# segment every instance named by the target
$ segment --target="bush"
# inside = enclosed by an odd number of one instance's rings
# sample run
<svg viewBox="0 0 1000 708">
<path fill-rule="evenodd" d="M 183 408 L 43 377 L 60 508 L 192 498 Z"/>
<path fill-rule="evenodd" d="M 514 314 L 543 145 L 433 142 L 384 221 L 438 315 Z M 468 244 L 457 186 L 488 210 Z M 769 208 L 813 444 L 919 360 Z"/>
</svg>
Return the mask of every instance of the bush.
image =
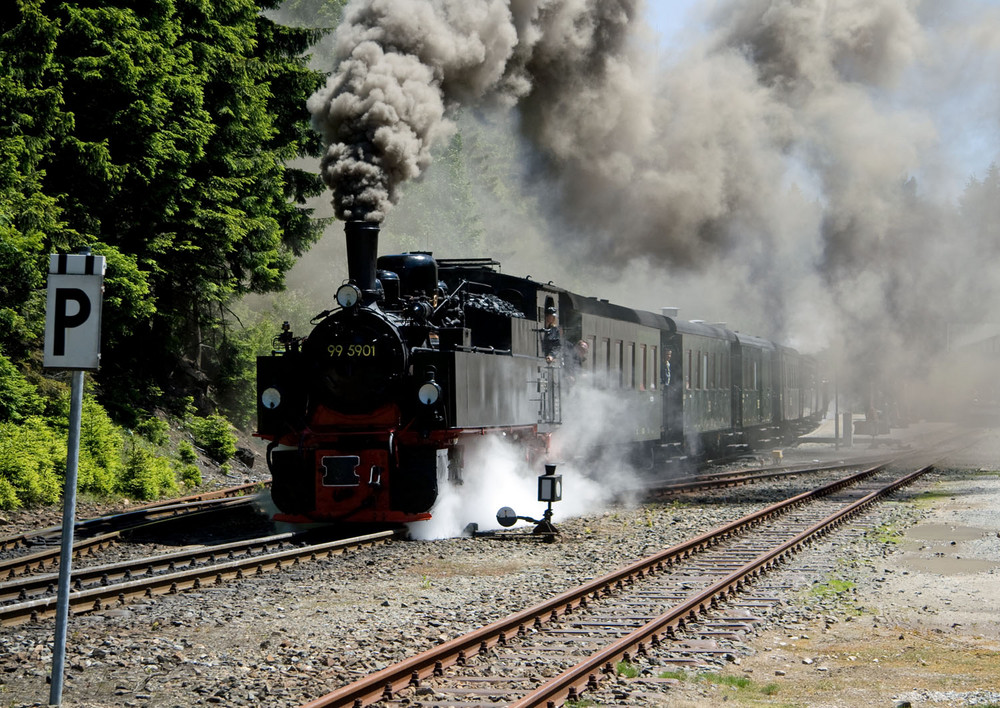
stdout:
<svg viewBox="0 0 1000 708">
<path fill-rule="evenodd" d="M 178 492 L 178 487 L 172 463 L 166 458 L 157 456 L 142 444 L 134 444 L 126 457 L 123 474 L 120 485 L 120 490 L 132 498 L 142 500 L 152 500 L 165 495 Z"/>
<path fill-rule="evenodd" d="M 16 490 L 10 482 L 2 476 L 0 476 L 0 509 L 14 509 L 20 506 Z"/>
<path fill-rule="evenodd" d="M 92 396 L 85 396 L 83 402 L 80 436 L 80 451 L 78 469 L 78 490 L 106 496 L 112 494 L 119 485 L 119 480 L 123 470 L 122 459 L 122 450 L 124 437 L 120 429 L 111 421 L 106 412 Z"/>
<path fill-rule="evenodd" d="M 184 463 L 194 463 L 197 459 L 197 454 L 192 444 L 188 440 L 184 440 L 179 443 L 177 452 L 180 460 Z"/>
<path fill-rule="evenodd" d="M 78 490 L 101 497 L 123 493 L 138 499 L 148 500 L 179 491 L 173 463 L 169 458 L 156 456 L 145 442 L 135 442 L 127 453 L 123 449 L 125 438 L 121 429 L 113 423 L 107 413 L 91 395 L 83 398 L 78 465 Z M 61 499 L 65 481 L 69 403 L 67 391 L 53 401 L 56 418 L 50 421 L 38 416 L 27 417 L 23 422 L 0 422 L 0 508 L 9 509 L 35 505 L 56 503 Z M 200 484 L 200 472 L 195 475 L 187 470 L 184 483 Z M 162 430 L 167 425 L 158 421 L 149 428 L 154 431 Z M 196 459 L 193 448 L 187 443 L 191 458 Z"/>
<path fill-rule="evenodd" d="M 55 503 L 60 499 L 65 464 L 66 446 L 65 438 L 48 426 L 42 418 L 32 416 L 22 424 L 0 422 L 0 504 L 4 508 L 18 508 L 25 505 Z"/>
<path fill-rule="evenodd" d="M 165 421 L 156 417 L 150 417 L 139 422 L 136 426 L 136 432 L 153 444 L 159 446 L 165 445 L 167 441 L 167 433 L 169 429 L 169 424 Z"/>
<path fill-rule="evenodd" d="M 192 489 L 198 487 L 202 482 L 202 477 L 200 469 L 196 464 L 187 463 L 180 466 L 180 476 L 183 483 L 187 488 Z"/>
<path fill-rule="evenodd" d="M 24 422 L 27 417 L 41 414 L 44 410 L 44 401 L 38 394 L 34 386 L 27 381 L 13 363 L 4 355 L 0 353 L 0 421 L 12 421 L 18 423 Z"/>
<path fill-rule="evenodd" d="M 188 428 L 195 440 L 195 443 L 205 451 L 207 455 L 217 462 L 222 463 L 231 458 L 236 453 L 236 437 L 233 426 L 223 417 L 219 415 L 211 415 L 207 417 L 192 416 L 188 423 Z"/>
</svg>

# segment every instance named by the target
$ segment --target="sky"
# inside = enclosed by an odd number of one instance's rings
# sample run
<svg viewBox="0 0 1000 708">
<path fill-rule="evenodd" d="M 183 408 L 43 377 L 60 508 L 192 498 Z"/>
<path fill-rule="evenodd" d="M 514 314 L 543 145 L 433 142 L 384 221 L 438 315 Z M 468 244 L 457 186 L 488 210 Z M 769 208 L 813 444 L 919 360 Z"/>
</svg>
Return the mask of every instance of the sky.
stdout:
<svg viewBox="0 0 1000 708">
<path fill-rule="evenodd" d="M 692 9 L 699 5 L 698 0 L 650 0 L 646 6 L 647 17 L 650 24 L 659 34 L 662 42 L 668 42 L 677 33 L 682 31 L 687 26 L 688 16 Z"/>
</svg>

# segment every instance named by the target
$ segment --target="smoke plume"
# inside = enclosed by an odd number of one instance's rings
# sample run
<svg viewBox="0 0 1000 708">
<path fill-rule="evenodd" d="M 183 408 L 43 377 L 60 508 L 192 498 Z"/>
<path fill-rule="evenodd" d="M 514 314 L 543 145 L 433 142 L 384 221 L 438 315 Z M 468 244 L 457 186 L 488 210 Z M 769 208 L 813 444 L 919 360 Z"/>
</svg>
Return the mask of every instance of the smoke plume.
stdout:
<svg viewBox="0 0 1000 708">
<path fill-rule="evenodd" d="M 525 147 L 524 193 L 536 197 L 546 223 L 538 229 L 561 254 L 534 276 L 575 287 L 574 270 L 584 269 L 585 293 L 597 295 L 595 272 L 610 279 L 625 272 L 645 287 L 615 290 L 621 303 L 655 311 L 661 304 L 682 305 L 682 316 L 726 319 L 733 326 L 812 351 L 838 344 L 845 360 L 878 368 L 878 358 L 912 354 L 915 369 L 929 352 L 927 326 L 964 319 L 1000 322 L 1000 278 L 994 267 L 999 215 L 959 201 L 970 178 L 966 166 L 971 154 L 983 171 L 996 152 L 1000 12 L 979 0 L 932 3 L 913 0 L 718 0 L 698 6 L 688 31 L 664 49 L 656 46 L 644 24 L 642 0 L 369 0 L 350 2 L 336 35 L 333 74 L 308 105 L 328 147 L 321 166 L 339 218 L 383 220 L 400 197 L 402 185 L 426 173 L 435 147 L 455 131 L 455 109 L 511 116 Z M 521 229 L 527 219 L 498 209 L 483 242 L 507 244 L 523 231 L 525 252 L 538 254 L 538 231 Z M 683 298 L 705 309 L 693 312 Z"/>
<path fill-rule="evenodd" d="M 328 146 L 321 165 L 324 178 L 334 192 L 334 209 L 339 218 L 381 221 L 398 198 L 401 183 L 420 176 L 430 163 L 432 146 L 455 129 L 446 111 L 459 105 L 511 106 L 538 89 L 536 74 L 553 76 L 570 72 L 579 79 L 593 70 L 606 77 L 606 55 L 620 49 L 630 23 L 636 19 L 635 1 L 598 2 L 527 0 L 368 0 L 349 4 L 335 38 L 335 72 L 309 102 L 314 124 Z"/>
</svg>

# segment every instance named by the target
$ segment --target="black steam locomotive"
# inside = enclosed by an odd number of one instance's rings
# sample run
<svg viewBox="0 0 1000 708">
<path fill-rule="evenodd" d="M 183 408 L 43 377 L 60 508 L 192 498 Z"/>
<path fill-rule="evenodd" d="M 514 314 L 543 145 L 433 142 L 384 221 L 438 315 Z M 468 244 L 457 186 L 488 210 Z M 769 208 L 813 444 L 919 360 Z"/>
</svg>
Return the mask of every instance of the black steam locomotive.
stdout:
<svg viewBox="0 0 1000 708">
<path fill-rule="evenodd" d="M 713 326 L 622 307 L 531 280 L 504 275 L 492 259 L 435 259 L 425 252 L 377 257 L 378 225 L 362 222 L 346 223 L 349 281 L 336 291 L 337 309 L 323 314 L 309 336 L 297 338 L 285 330 L 273 355 L 258 358 L 258 435 L 267 440 L 273 499 L 287 520 L 397 523 L 428 519 L 442 482 L 462 480 L 465 445 L 474 437 L 500 434 L 522 446 L 528 465 L 545 456 L 563 421 L 562 408 L 571 386 L 587 386 L 613 397 L 629 411 L 612 443 L 624 454 L 653 468 L 667 460 L 700 456 L 762 444 L 815 427 L 826 406 L 814 360 L 771 342 Z M 559 331 L 544 325 L 546 312 L 558 315 Z"/>
</svg>

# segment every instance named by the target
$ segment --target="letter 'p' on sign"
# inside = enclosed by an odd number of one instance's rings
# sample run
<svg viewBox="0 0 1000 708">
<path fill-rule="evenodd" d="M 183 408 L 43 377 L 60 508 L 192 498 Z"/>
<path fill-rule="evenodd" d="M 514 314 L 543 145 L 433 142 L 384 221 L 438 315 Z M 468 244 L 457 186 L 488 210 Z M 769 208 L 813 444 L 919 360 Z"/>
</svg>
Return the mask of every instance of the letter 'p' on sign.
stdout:
<svg viewBox="0 0 1000 708">
<path fill-rule="evenodd" d="M 105 260 L 104 256 L 51 254 L 47 293 L 44 363 L 44 367 L 81 370 L 96 370 L 100 366 L 100 324 Z"/>
</svg>

